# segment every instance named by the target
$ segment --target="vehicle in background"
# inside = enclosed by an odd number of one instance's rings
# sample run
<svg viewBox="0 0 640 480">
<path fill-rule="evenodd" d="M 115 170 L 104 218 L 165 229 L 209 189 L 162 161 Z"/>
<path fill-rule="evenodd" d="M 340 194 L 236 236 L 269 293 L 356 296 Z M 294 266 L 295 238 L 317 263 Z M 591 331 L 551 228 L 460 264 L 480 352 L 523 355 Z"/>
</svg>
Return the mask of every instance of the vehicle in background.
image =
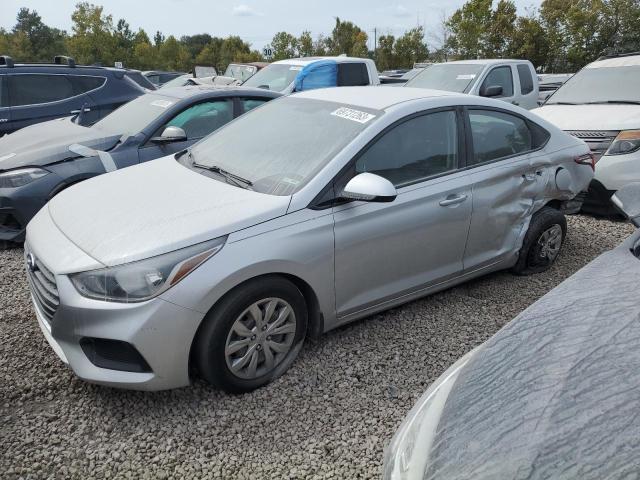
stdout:
<svg viewBox="0 0 640 480">
<path fill-rule="evenodd" d="M 185 75 L 186 72 L 179 72 L 157 71 L 145 71 L 141 73 L 156 87 L 160 87 L 169 81 L 174 79 L 180 76 Z"/>
<path fill-rule="evenodd" d="M 67 118 L 31 126 L 0 139 L 0 243 L 23 241 L 27 222 L 56 194 L 74 184 L 100 174 L 155 159 L 184 149 L 241 114 L 280 95 L 276 93 L 257 89 L 238 88 L 192 87 L 188 88 L 163 89 L 138 97 L 89 127 L 82 126 Z"/>
<path fill-rule="evenodd" d="M 114 68 L 77 65 L 71 57 L 55 56 L 53 64 L 16 64 L 9 56 L 0 56 L 0 135 L 10 133 L 30 125 L 58 118 L 81 114 L 81 125 L 89 125 L 101 119 L 123 104 L 148 92 L 139 83 L 140 72 Z M 0 159 L 4 155 L 10 152 L 0 152 Z"/>
<path fill-rule="evenodd" d="M 640 282 L 640 231 L 636 231 L 619 246 L 601 255 L 530 306 L 485 343 L 462 357 L 432 384 L 408 414 L 385 452 L 384 480 L 433 480 L 542 478 L 592 480 L 629 478 L 637 474 L 640 449 L 637 441 L 640 419 L 637 415 L 638 391 L 640 380 L 640 305 L 637 301 L 637 287 Z M 623 187 L 619 204 L 640 226 L 640 184 Z"/>
<path fill-rule="evenodd" d="M 217 76 L 214 81 L 214 84 L 219 85 L 241 85 L 260 70 L 271 64 L 267 62 L 252 62 L 250 63 L 233 63 L 228 65 L 225 71 L 224 75 Z"/>
<path fill-rule="evenodd" d="M 542 106 L 551 95 L 570 78 L 574 75 L 572 74 L 538 74 L 539 88 L 538 105 Z"/>
<path fill-rule="evenodd" d="M 465 60 L 434 64 L 407 82 L 404 86 L 411 87 L 433 89 L 463 93 L 502 100 L 526 109 L 532 109 L 538 107 L 538 78 L 532 63 L 526 60 L 488 59 L 486 60 Z"/>
<path fill-rule="evenodd" d="M 395 78 L 399 78 L 401 77 L 409 71 L 408 69 L 395 69 L 393 70 L 386 70 L 380 73 L 380 76 Z"/>
<path fill-rule="evenodd" d="M 605 215 L 615 213 L 609 200 L 612 194 L 627 183 L 640 181 L 640 53 L 635 53 L 601 58 L 580 70 L 555 92 L 542 107 L 536 109 L 535 113 L 566 131 L 587 142 L 596 158 L 595 177 L 585 195 L 583 207 L 584 212 Z"/>
<path fill-rule="evenodd" d="M 380 76 L 380 83 L 384 85 L 396 86 L 400 86 L 415 77 L 431 64 L 427 63 L 416 63 L 412 69 L 403 74 L 399 77 L 392 77 Z"/>
<path fill-rule="evenodd" d="M 334 57 L 306 57 L 273 62 L 248 79 L 243 85 L 249 87 L 262 88 L 287 94 L 297 91 L 301 91 L 318 88 L 334 87 L 380 85 L 375 63 L 370 59 L 341 56 Z"/>
<path fill-rule="evenodd" d="M 184 152 L 85 181 L 54 197 L 28 224 L 25 249 L 36 315 L 46 338 L 64 361 L 84 380 L 118 387 L 153 390 L 189 385 L 192 368 L 208 381 L 228 391 L 246 392 L 267 384 L 290 367 L 306 338 L 489 272 L 509 268 L 518 274 L 538 273 L 550 267 L 559 254 L 566 232 L 565 217 L 558 208 L 588 184 L 594 173 L 587 145 L 523 109 L 495 100 L 423 89 L 347 87 L 312 90 L 277 99 L 234 121 Z"/>
</svg>

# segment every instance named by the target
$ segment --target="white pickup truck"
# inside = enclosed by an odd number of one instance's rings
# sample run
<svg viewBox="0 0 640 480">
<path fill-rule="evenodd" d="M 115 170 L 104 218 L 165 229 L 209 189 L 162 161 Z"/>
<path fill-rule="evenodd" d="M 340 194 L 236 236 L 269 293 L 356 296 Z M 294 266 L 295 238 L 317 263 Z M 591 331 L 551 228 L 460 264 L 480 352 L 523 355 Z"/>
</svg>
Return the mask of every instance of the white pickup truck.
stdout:
<svg viewBox="0 0 640 480">
<path fill-rule="evenodd" d="M 375 63 L 370 59 L 340 56 L 332 57 L 307 57 L 277 61 L 272 63 L 259 71 L 245 82 L 242 86 L 268 89 L 286 94 L 314 88 L 352 86 L 380 85 L 380 83 Z"/>
<path fill-rule="evenodd" d="M 508 102 L 526 109 L 532 109 L 538 106 L 538 97 L 539 93 L 538 78 L 531 62 L 524 60 L 498 59 L 487 59 L 483 60 L 471 60 L 455 61 L 431 65 L 404 85 L 408 87 L 424 88 L 449 91 L 494 98 Z"/>
</svg>

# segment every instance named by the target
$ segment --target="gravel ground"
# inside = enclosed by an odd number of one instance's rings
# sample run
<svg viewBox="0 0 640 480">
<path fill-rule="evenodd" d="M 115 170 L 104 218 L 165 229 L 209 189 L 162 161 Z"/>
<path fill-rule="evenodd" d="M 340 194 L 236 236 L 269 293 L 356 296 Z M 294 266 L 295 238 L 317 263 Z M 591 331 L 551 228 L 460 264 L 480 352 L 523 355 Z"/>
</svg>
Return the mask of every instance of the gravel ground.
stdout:
<svg viewBox="0 0 640 480">
<path fill-rule="evenodd" d="M 22 250 L 0 251 L 0 472 L 2 478 L 373 478 L 381 476 L 383 448 L 417 397 L 457 358 L 484 341 L 519 312 L 600 253 L 615 246 L 633 230 L 626 224 L 575 216 L 569 218 L 569 236 L 561 257 L 551 271 L 531 277 L 515 277 L 507 273 L 497 273 L 372 317 L 327 334 L 314 344 L 307 344 L 291 370 L 270 386 L 243 396 L 223 394 L 198 381 L 190 388 L 156 393 L 122 391 L 90 385 L 76 379 L 54 354 L 39 330 L 31 310 L 21 262 Z"/>
</svg>

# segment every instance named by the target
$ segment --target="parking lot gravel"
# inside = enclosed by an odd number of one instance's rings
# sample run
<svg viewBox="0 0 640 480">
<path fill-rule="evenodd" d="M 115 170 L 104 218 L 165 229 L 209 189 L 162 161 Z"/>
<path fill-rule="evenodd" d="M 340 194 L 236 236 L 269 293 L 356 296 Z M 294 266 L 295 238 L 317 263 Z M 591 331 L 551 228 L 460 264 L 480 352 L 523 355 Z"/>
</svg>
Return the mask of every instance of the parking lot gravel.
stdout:
<svg viewBox="0 0 640 480">
<path fill-rule="evenodd" d="M 0 252 L 0 478 L 252 478 L 378 478 L 381 473 L 383 449 L 418 396 L 456 359 L 488 338 L 515 315 L 603 251 L 614 247 L 633 230 L 628 224 L 579 216 L 570 217 L 567 243 L 557 263 L 546 273 L 528 277 L 517 277 L 505 272 L 491 275 L 338 329 L 307 345 L 292 369 L 270 386 L 240 397 L 222 393 L 199 381 L 184 389 L 153 393 L 123 391 L 82 383 L 58 360 L 40 332 L 32 312 L 23 271 L 21 249 Z"/>
</svg>

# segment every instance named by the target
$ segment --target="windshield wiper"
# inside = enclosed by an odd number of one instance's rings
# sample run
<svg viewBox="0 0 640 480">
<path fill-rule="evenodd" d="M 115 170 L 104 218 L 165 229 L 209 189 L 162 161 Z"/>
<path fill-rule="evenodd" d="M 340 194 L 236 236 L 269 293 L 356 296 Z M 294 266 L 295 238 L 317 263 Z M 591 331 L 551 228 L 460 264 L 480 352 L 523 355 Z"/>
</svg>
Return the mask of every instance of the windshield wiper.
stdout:
<svg viewBox="0 0 640 480">
<path fill-rule="evenodd" d="M 563 102 L 548 102 L 544 104 L 547 105 L 581 105 L 581 103 Z"/>
<path fill-rule="evenodd" d="M 218 166 L 214 165 L 210 166 L 197 163 L 194 162 L 193 165 L 195 167 L 204 169 L 218 174 L 233 182 L 237 186 L 243 187 L 246 186 L 252 186 L 253 184 L 251 181 L 242 177 L 227 171 Z"/>
<path fill-rule="evenodd" d="M 586 104 L 625 104 L 640 105 L 640 101 L 628 100 L 608 100 L 604 101 L 599 101 L 589 102 Z"/>
</svg>

